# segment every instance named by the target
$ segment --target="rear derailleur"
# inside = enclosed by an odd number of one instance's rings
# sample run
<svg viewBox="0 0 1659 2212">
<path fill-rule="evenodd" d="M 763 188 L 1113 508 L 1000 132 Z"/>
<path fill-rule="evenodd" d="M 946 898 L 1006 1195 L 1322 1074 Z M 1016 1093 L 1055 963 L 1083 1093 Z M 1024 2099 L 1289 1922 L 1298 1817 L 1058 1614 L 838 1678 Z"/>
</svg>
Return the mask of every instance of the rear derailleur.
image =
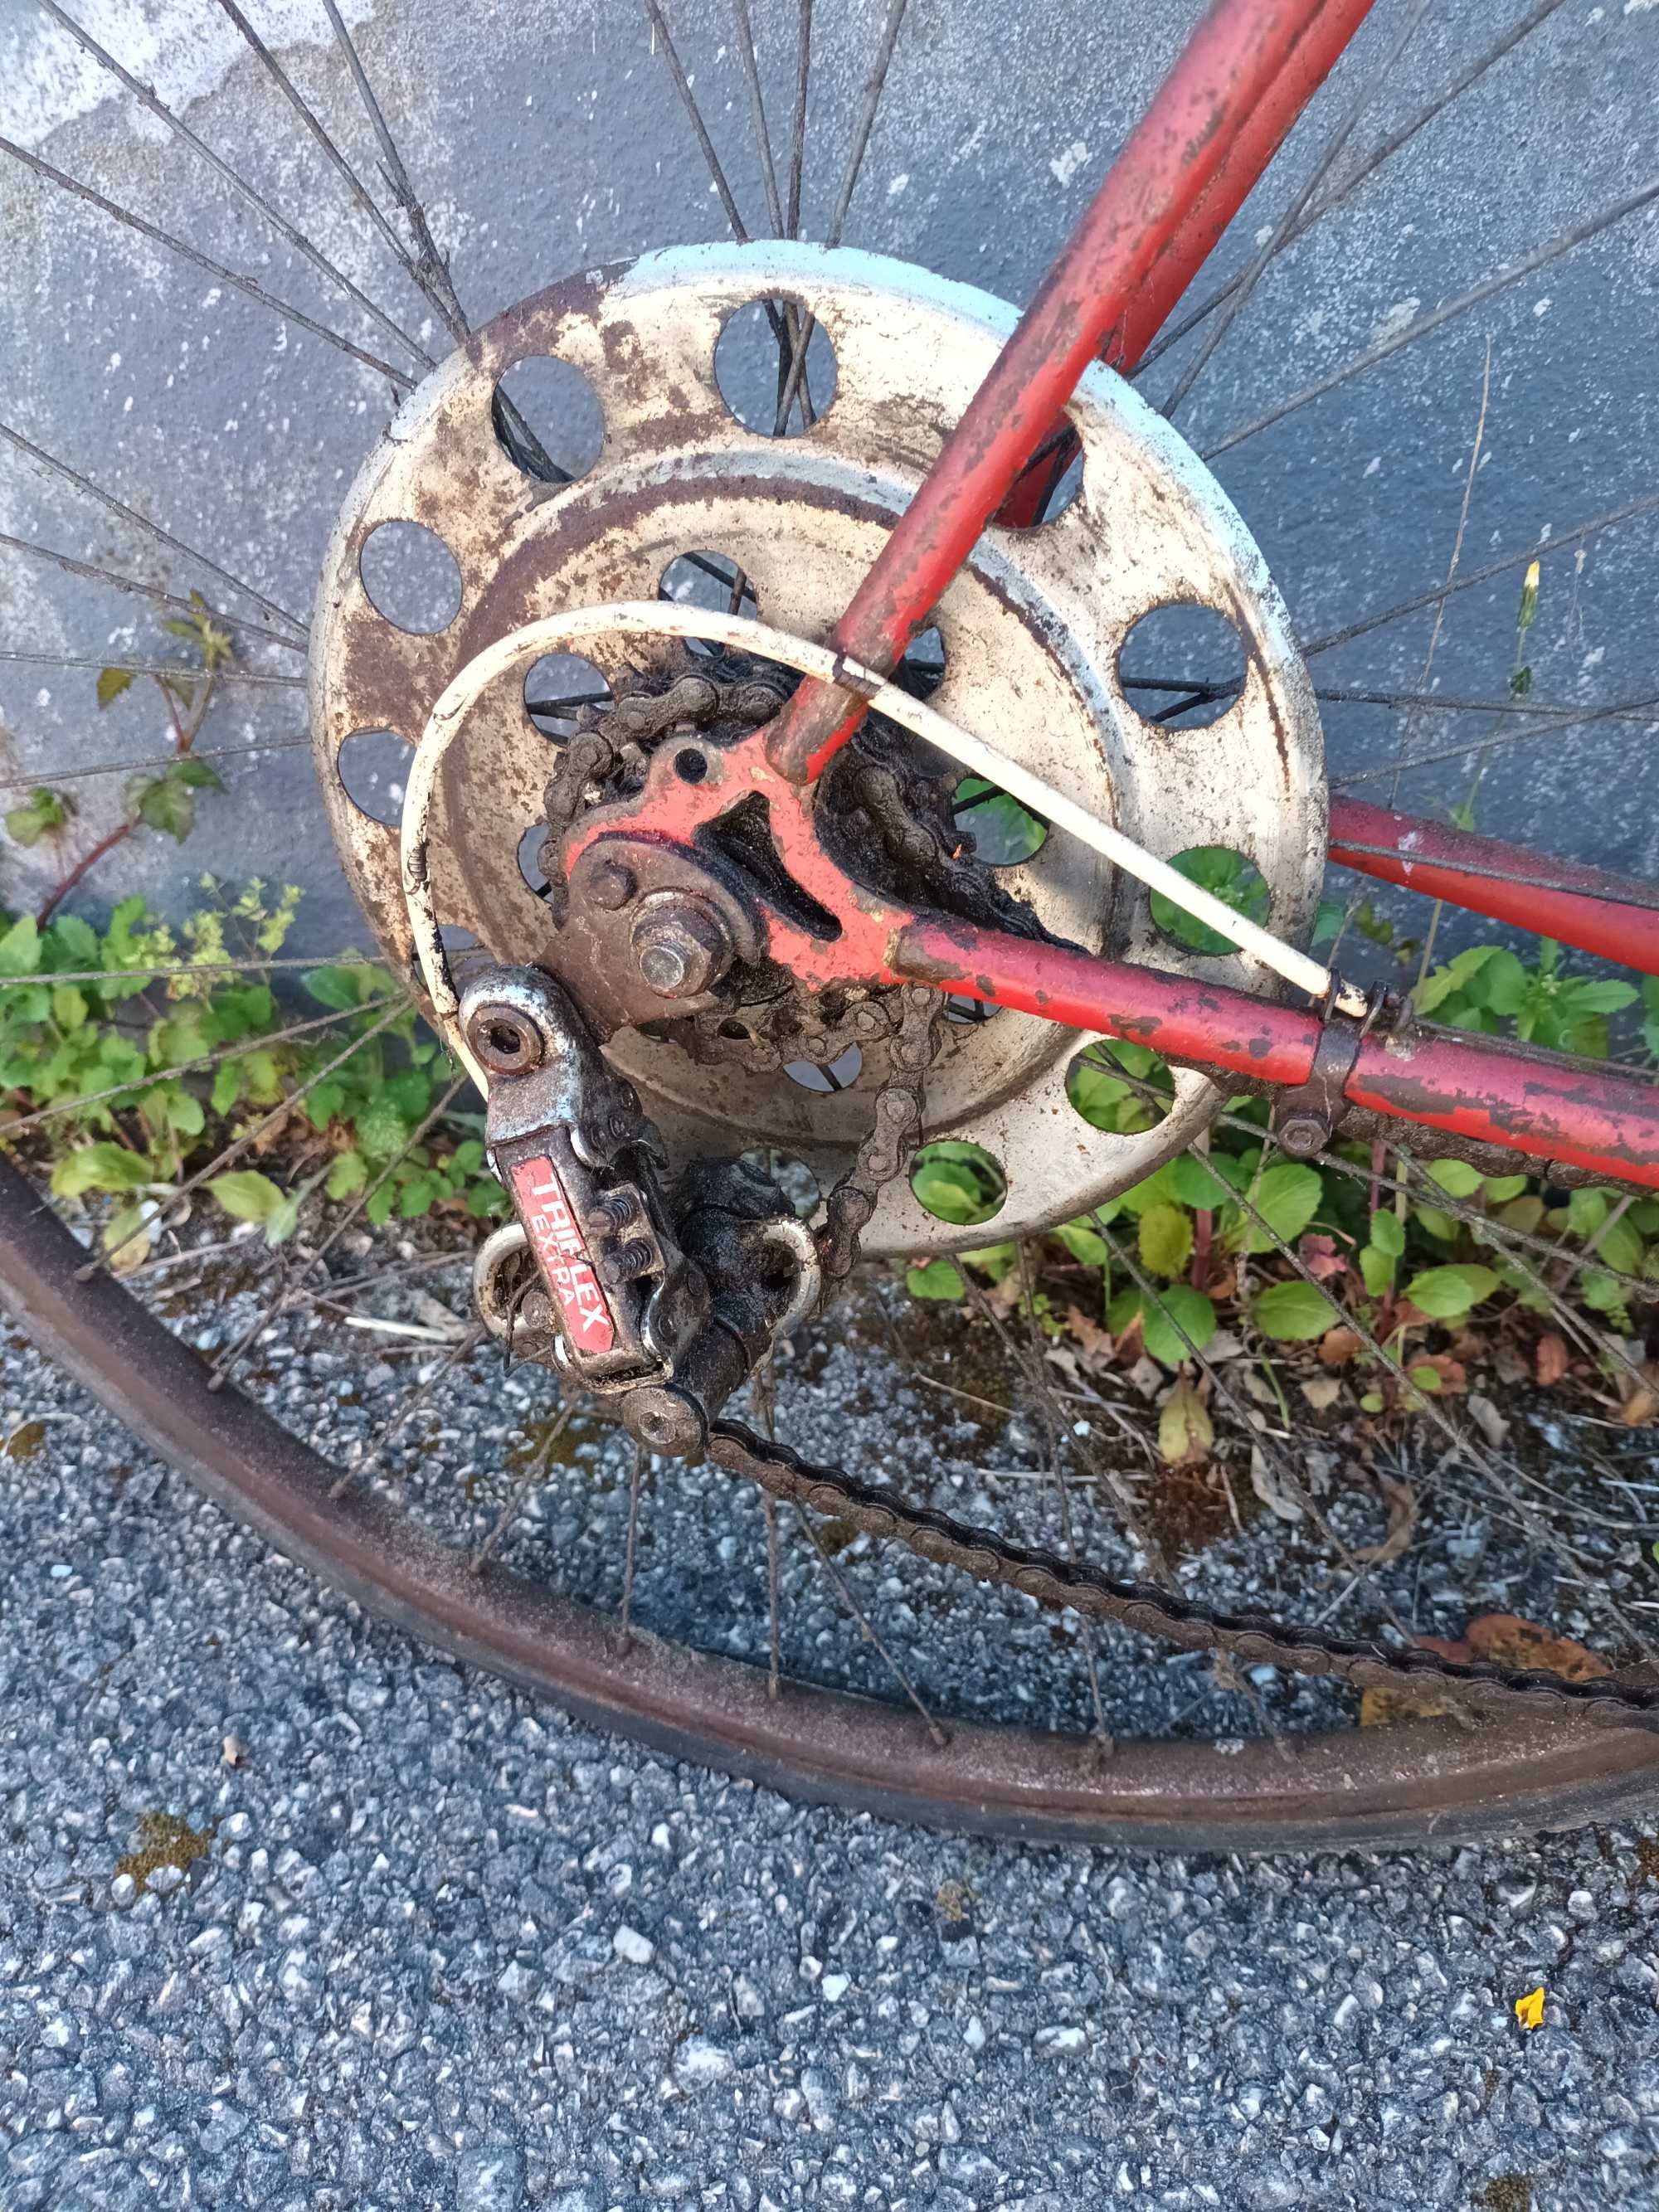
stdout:
<svg viewBox="0 0 1659 2212">
<path fill-rule="evenodd" d="M 623 1426 L 651 1451 L 696 1460 L 705 1453 L 710 1422 L 782 1337 L 817 1305 L 823 1276 L 815 1238 L 767 1172 L 744 1158 L 695 1163 L 670 1186 L 665 1148 L 631 1086 L 610 1069 L 572 999 L 539 969 L 516 966 L 476 975 L 461 998 L 461 1027 L 489 1079 L 486 1131 L 489 1151 L 517 1215 L 486 1241 L 474 1266 L 473 1292 L 480 1319 L 514 1356 L 550 1363 L 576 1389 L 618 1398 Z"/>
</svg>

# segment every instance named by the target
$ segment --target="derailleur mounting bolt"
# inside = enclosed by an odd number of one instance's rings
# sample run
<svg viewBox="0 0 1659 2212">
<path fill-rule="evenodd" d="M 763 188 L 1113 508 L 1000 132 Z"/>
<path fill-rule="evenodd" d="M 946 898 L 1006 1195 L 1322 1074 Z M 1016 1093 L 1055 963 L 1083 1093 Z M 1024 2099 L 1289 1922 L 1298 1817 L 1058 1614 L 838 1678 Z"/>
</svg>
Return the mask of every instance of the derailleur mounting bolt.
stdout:
<svg viewBox="0 0 1659 2212">
<path fill-rule="evenodd" d="M 647 900 L 635 922 L 630 939 L 636 971 L 649 989 L 662 998 L 677 999 L 699 995 L 716 983 L 730 964 L 732 947 L 720 916 L 701 901 L 672 895 L 660 907 Z"/>
</svg>

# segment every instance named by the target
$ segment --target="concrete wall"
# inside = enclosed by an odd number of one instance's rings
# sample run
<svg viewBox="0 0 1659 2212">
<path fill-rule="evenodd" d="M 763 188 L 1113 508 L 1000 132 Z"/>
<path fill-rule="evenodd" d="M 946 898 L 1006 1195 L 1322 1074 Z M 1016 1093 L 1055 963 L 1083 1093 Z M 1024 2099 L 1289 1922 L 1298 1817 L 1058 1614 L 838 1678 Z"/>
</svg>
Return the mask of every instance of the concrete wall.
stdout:
<svg viewBox="0 0 1659 2212">
<path fill-rule="evenodd" d="M 1258 534 L 1305 637 L 1406 594 L 1443 572 L 1455 534 L 1489 343 L 1492 389 L 1464 562 L 1559 532 L 1656 483 L 1659 218 L 1650 208 L 1384 365 L 1224 455 L 1217 471 Z M 305 609 L 337 503 L 386 413 L 386 381 L 0 159 L 0 414 L 294 609 Z M 1659 173 L 1659 3 L 1571 1 L 1269 274 L 1180 417 L 1200 449 L 1387 331 Z M 724 231 L 720 212 L 638 11 L 625 0 L 520 9 L 476 0 L 357 2 L 362 52 L 475 318 L 572 268 Z M 1192 0 L 1055 0 L 1024 13 L 959 0 L 912 0 L 849 228 L 850 239 L 1023 300 L 1200 12 Z M 307 309 L 346 319 L 294 252 L 88 64 L 29 0 L 0 0 L 0 129 Z M 199 0 L 147 0 L 143 9 L 79 1 L 84 20 L 435 351 L 440 337 L 223 17 Z M 1498 757 L 1480 797 L 1481 823 L 1569 853 L 1659 872 L 1653 721 L 1633 720 L 1543 738 Z M 318 947 L 353 936 L 301 750 L 237 770 L 185 848 L 135 839 L 93 879 L 100 901 L 136 885 L 182 898 L 202 870 L 295 879 L 309 887 L 307 939 Z M 1549 562 L 1531 653 L 1540 699 L 1604 702 L 1655 693 L 1659 517 Z M 151 753 L 167 740 L 155 693 L 141 686 L 100 715 L 89 671 L 0 667 L 0 720 L 15 769 Z M 115 657 L 162 642 L 144 605 L 0 551 L 1 644 Z M 0 528 L 185 589 L 193 572 L 0 451 Z M 884 3 L 819 0 L 807 229 L 822 228 Z M 1385 0 L 1223 247 L 1218 266 L 1238 266 L 1403 22 L 1402 0 Z M 740 196 L 762 219 L 729 12 L 715 0 L 682 0 L 670 10 Z M 1521 8 L 1433 9 L 1352 142 L 1362 148 L 1443 83 Z M 1453 603 L 1434 665 L 1448 695 L 1501 696 L 1510 671 L 1518 575 Z M 375 156 L 318 7 L 287 0 L 258 16 L 300 84 L 368 173 Z M 1325 682 L 1415 684 L 1429 637 L 1422 616 L 1321 659 Z M 215 718 L 221 744 L 298 732 L 301 694 L 239 693 Z M 1389 757 L 1399 717 L 1344 706 L 1327 714 L 1334 771 Z M 794 11 L 786 0 L 754 0 L 777 131 L 787 112 Z M 0 847 L 0 901 L 21 903 L 60 863 Z M 1453 762 L 1407 780 L 1411 802 L 1433 811 L 1467 793 L 1468 765 Z M 84 785 L 77 841 L 118 815 L 119 778 Z M 1478 726 L 1443 715 L 1422 721 L 1416 743 L 1437 750 Z"/>
</svg>

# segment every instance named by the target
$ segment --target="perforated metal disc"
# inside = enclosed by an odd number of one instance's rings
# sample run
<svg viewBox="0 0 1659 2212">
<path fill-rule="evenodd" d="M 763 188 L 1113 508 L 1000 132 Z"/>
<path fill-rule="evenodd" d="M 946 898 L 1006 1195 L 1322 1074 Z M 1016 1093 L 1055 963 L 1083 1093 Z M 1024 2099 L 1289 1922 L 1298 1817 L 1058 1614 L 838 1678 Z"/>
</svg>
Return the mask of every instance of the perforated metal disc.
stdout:
<svg viewBox="0 0 1659 2212">
<path fill-rule="evenodd" d="M 388 730 L 411 744 L 450 678 L 486 645 L 535 618 L 575 606 L 655 595 L 665 568 L 692 550 L 726 555 L 751 579 L 763 620 L 815 640 L 826 635 L 1013 325 L 1013 311 L 984 295 L 866 253 L 765 243 L 677 250 L 556 285 L 495 319 L 410 396 L 355 483 L 330 547 L 313 635 L 312 706 L 317 766 L 342 860 L 387 957 L 406 971 L 410 941 L 399 887 L 397 830 L 359 810 L 340 781 L 339 750 L 355 732 Z M 1293 941 L 1310 926 L 1323 865 L 1326 819 L 1319 719 L 1280 599 L 1239 516 L 1176 433 L 1103 367 L 1085 375 L 1070 410 L 1083 449 L 1080 495 L 1053 520 L 1025 532 L 991 527 L 935 611 L 946 663 L 933 706 L 1077 797 L 1159 854 L 1218 845 L 1248 856 L 1268 886 L 1267 926 Z M 1220 1103 L 1208 1081 L 1182 1072 L 1166 1120 L 1139 1136 L 1110 1136 L 1086 1124 L 1067 1099 L 1066 1073 L 1083 1037 L 1004 1011 L 981 1025 L 954 1027 L 928 1087 L 927 1133 L 978 1144 L 1001 1166 L 1007 1194 L 995 1220 L 963 1230 L 933 1220 L 903 1186 L 889 1188 L 864 1241 L 872 1253 L 962 1248 L 1053 1224 L 1121 1191 L 1192 1139 Z M 440 915 L 501 959 L 557 962 L 556 931 L 518 864 L 552 760 L 515 678 L 487 694 L 449 755 L 434 820 Z M 609 1047 L 675 1146 L 694 1152 L 766 1145 L 804 1160 L 827 1188 L 867 1127 L 883 1057 L 873 1049 L 850 1089 L 828 1097 L 780 1076 L 696 1064 L 675 1048 L 624 1031 Z M 1005 876 L 1057 933 L 1102 951 L 1267 993 L 1273 980 L 1250 958 L 1197 957 L 1158 931 L 1141 888 L 1058 834 Z M 836 349 L 835 398 L 806 434 L 776 440 L 744 427 L 720 396 L 715 344 L 734 311 L 768 296 L 795 301 L 819 322 Z M 1243 641 L 1243 690 L 1207 728 L 1165 728 L 1142 719 L 1119 681 L 1119 649 L 1143 615 L 1183 601 L 1217 610 Z M 574 363 L 592 382 L 605 424 L 599 458 L 577 482 L 556 489 L 520 471 L 495 437 L 491 402 L 499 377 L 538 353 Z M 375 610 L 359 568 L 366 539 L 388 520 L 419 523 L 444 540 L 459 570 L 459 611 L 435 631 L 402 630 Z"/>
</svg>

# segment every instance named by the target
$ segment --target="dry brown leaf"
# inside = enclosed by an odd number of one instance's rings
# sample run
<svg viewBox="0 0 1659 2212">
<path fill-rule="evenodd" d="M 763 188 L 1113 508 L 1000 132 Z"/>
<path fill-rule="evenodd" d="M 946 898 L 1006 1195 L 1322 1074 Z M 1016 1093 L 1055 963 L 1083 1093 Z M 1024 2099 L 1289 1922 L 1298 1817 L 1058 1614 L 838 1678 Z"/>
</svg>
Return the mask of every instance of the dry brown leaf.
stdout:
<svg viewBox="0 0 1659 2212">
<path fill-rule="evenodd" d="M 1361 1349 L 1361 1341 L 1357 1333 L 1350 1328 L 1340 1326 L 1327 1331 L 1320 1341 L 1319 1352 L 1322 1362 L 1328 1366 L 1340 1366 L 1351 1361 Z"/>
<path fill-rule="evenodd" d="M 1315 1412 L 1326 1412 L 1341 1397 L 1343 1387 L 1339 1378 L 1330 1375 L 1316 1375 L 1302 1379 L 1299 1385 L 1303 1396 Z"/>
<path fill-rule="evenodd" d="M 1388 1528 L 1383 1541 L 1380 1545 L 1355 1547 L 1352 1557 L 1364 1565 L 1385 1565 L 1399 1559 L 1409 1547 L 1419 1515 L 1417 1493 L 1412 1486 L 1379 1474 L 1376 1480 L 1388 1504 Z"/>
<path fill-rule="evenodd" d="M 1076 1352 L 1068 1346 L 1051 1342 L 1045 1346 L 1044 1355 L 1046 1361 L 1054 1366 L 1075 1386 L 1081 1387 L 1085 1380 Z"/>
<path fill-rule="evenodd" d="M 1202 1461 L 1208 1456 L 1214 1442 L 1214 1430 L 1208 1413 L 1195 1387 L 1184 1377 L 1177 1381 L 1164 1400 L 1160 1412 L 1158 1436 L 1160 1457 L 1166 1465 L 1176 1466 Z"/>
<path fill-rule="evenodd" d="M 1539 1339 L 1535 1357 L 1535 1378 L 1540 1386 L 1549 1387 L 1559 1382 L 1568 1371 L 1569 1358 L 1566 1344 L 1560 1335 L 1553 1332 L 1547 1332 Z"/>
<path fill-rule="evenodd" d="M 1620 1377 L 1620 1386 L 1625 1395 L 1620 1415 L 1622 1425 L 1632 1427 L 1645 1425 L 1659 1415 L 1659 1362 L 1648 1361 L 1643 1367 L 1639 1382 L 1631 1374 L 1623 1371 Z"/>
<path fill-rule="evenodd" d="M 1298 1522 L 1303 1516 L 1303 1507 L 1284 1489 L 1278 1472 L 1259 1444 L 1252 1444 L 1250 1468 L 1252 1486 L 1256 1495 L 1275 1516 L 1288 1522 Z"/>
<path fill-rule="evenodd" d="M 1308 1234 L 1302 1238 L 1298 1246 L 1298 1255 L 1308 1272 L 1319 1279 L 1328 1279 L 1340 1276 L 1346 1271 L 1347 1261 L 1338 1250 L 1334 1239 L 1326 1234 Z"/>
<path fill-rule="evenodd" d="M 1443 1717 L 1450 1710 L 1451 1701 L 1439 1693 L 1429 1691 L 1414 1693 L 1383 1688 L 1370 1688 L 1362 1692 L 1359 1717 L 1361 1727 L 1393 1725 L 1414 1720 Z"/>
<path fill-rule="evenodd" d="M 1506 1339 L 1498 1343 L 1495 1357 L 1496 1370 L 1499 1380 L 1507 1386 L 1513 1387 L 1532 1379 L 1532 1368 L 1516 1345 Z"/>
<path fill-rule="evenodd" d="M 1109 1361 L 1114 1352 L 1114 1340 L 1106 1328 L 1075 1305 L 1067 1305 L 1064 1318 L 1067 1332 L 1079 1348 L 1085 1360 Z"/>
<path fill-rule="evenodd" d="M 1468 1624 L 1464 1639 L 1471 1656 L 1513 1668 L 1548 1669 L 1576 1682 L 1594 1680 L 1613 1672 L 1608 1662 L 1585 1647 L 1516 1615 L 1499 1613 L 1479 1617 Z"/>
</svg>

